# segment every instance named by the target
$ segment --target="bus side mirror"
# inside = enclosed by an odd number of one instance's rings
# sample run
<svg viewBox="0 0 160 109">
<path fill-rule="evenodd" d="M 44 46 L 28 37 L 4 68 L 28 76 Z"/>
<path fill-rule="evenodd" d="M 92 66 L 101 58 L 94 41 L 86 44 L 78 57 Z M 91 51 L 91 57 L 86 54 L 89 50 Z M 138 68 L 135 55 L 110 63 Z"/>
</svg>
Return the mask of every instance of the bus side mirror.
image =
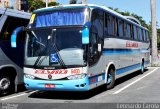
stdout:
<svg viewBox="0 0 160 109">
<path fill-rule="evenodd" d="M 13 32 L 11 36 L 11 46 L 12 48 L 16 48 L 17 46 L 16 40 L 17 38 L 18 33 L 22 32 L 24 29 L 24 27 L 20 27 L 16 28 Z"/>
<path fill-rule="evenodd" d="M 82 31 L 82 44 L 89 44 L 89 29 L 88 28 L 84 28 Z"/>
</svg>

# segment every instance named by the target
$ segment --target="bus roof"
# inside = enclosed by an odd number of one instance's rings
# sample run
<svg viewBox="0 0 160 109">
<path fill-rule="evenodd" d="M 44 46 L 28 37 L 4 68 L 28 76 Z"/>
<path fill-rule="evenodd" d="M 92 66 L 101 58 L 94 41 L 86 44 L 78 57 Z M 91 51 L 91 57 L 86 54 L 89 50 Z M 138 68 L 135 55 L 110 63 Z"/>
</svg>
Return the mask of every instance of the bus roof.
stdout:
<svg viewBox="0 0 160 109">
<path fill-rule="evenodd" d="M 140 25 L 126 18 L 127 17 L 120 14 L 115 11 L 114 12 L 111 8 L 110 10 L 107 6 L 101 6 L 93 4 L 71 4 L 69 5 L 65 5 L 55 6 L 44 8 L 39 9 L 34 11 L 33 13 L 45 12 L 50 11 L 56 10 L 59 9 L 67 9 L 82 8 L 88 8 L 86 7 L 94 9 L 95 8 L 103 9 L 102 10 L 107 12 L 113 15 L 126 21 L 138 26 L 147 30 L 149 30 L 147 28 L 143 27 Z"/>
<path fill-rule="evenodd" d="M 22 18 L 26 19 L 30 19 L 31 15 L 31 13 L 29 13 L 25 12 L 12 9 L 6 8 L 0 8 L 0 14 L 4 14 L 9 16 Z"/>
</svg>

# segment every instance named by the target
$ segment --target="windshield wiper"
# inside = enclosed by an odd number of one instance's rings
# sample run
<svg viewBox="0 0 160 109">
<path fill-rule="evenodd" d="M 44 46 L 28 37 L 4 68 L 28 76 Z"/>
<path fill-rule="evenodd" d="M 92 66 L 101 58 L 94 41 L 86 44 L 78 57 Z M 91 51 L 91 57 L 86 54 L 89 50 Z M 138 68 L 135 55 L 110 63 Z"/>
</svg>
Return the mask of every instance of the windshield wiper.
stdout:
<svg viewBox="0 0 160 109">
<path fill-rule="evenodd" d="M 45 47 L 39 54 L 39 55 L 36 60 L 33 66 L 35 68 L 37 68 L 37 64 L 38 65 L 42 63 L 42 62 L 43 61 L 39 62 L 42 56 L 47 50 L 48 46 L 48 41 L 47 42 L 46 46 L 47 45 L 46 47 L 43 43 L 42 43 L 38 41 L 35 42 L 39 44 L 44 47 Z M 32 33 L 34 37 L 36 37 L 37 40 L 38 38 Z M 46 48 L 46 49 L 45 50 L 45 48 Z M 45 57 L 44 56 L 44 58 L 45 58 Z"/>
<path fill-rule="evenodd" d="M 41 51 L 40 55 L 39 53 L 40 57 L 39 55 L 35 62 L 33 66 L 35 68 L 37 68 L 37 64 L 38 66 L 41 62 L 42 64 L 42 62 L 43 61 L 39 62 L 42 56 L 42 55 L 48 50 L 44 48 L 43 51 Z M 47 47 L 48 45 L 48 40 L 47 42 Z M 44 58 L 45 58 L 45 57 L 44 56 Z M 39 64 L 38 65 L 38 63 L 39 63 Z"/>
<path fill-rule="evenodd" d="M 51 38 L 53 43 L 53 46 L 56 53 L 59 59 L 58 60 L 63 69 L 65 69 L 66 67 L 65 63 L 64 62 L 59 53 L 59 51 L 56 45 L 56 32 L 55 31 L 56 31 L 56 29 L 52 29 L 52 34 L 51 34 Z M 55 35 L 53 36 L 53 34 Z M 55 33 L 55 34 L 54 34 Z"/>
</svg>

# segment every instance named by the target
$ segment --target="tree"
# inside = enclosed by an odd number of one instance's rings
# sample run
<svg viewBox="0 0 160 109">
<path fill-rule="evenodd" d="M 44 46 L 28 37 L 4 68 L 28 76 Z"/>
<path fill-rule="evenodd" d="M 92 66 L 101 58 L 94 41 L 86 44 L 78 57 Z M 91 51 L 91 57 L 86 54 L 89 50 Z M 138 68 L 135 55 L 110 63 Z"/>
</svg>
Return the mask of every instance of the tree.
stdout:
<svg viewBox="0 0 160 109">
<path fill-rule="evenodd" d="M 44 3 L 42 0 L 30 0 L 28 1 L 29 3 L 29 11 L 31 12 L 37 9 L 46 7 L 45 1 Z M 51 2 L 47 5 L 50 6 L 56 6 L 60 4 L 56 2 L 55 2 Z"/>
<path fill-rule="evenodd" d="M 76 4 L 77 2 L 77 0 L 70 0 L 69 4 Z"/>
<path fill-rule="evenodd" d="M 55 2 L 51 2 L 47 5 L 50 6 L 56 6 L 61 5 L 59 3 Z"/>
</svg>

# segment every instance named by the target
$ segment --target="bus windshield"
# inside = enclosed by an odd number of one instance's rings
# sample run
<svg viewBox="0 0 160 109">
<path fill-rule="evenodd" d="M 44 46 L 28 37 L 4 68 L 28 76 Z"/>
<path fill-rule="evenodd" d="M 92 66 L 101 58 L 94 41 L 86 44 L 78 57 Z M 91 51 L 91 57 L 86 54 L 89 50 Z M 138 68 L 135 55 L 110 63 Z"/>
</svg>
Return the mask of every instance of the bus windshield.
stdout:
<svg viewBox="0 0 160 109">
<path fill-rule="evenodd" d="M 27 31 L 27 42 L 26 47 L 27 47 L 25 63 L 27 65 L 34 65 L 38 57 L 41 56 L 39 61 L 37 65 L 40 66 L 59 66 L 60 64 L 59 60 L 61 59 L 64 63 L 66 65 L 84 65 L 84 58 L 83 60 L 84 51 L 82 48 L 82 34 L 81 32 L 82 28 L 75 28 L 59 29 L 61 28 L 56 29 L 50 28 L 52 29 L 39 29 Z"/>
</svg>

